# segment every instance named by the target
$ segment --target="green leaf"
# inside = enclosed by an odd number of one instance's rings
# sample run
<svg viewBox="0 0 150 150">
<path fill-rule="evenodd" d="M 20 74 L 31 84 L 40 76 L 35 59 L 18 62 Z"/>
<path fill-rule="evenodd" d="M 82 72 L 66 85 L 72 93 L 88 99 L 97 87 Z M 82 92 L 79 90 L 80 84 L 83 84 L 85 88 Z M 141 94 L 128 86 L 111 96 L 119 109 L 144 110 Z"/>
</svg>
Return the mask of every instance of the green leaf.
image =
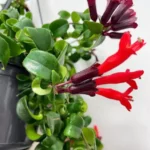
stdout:
<svg viewBox="0 0 150 150">
<path fill-rule="evenodd" d="M 89 124 L 90 126 L 90 124 L 92 120 L 93 119 L 89 116 L 84 116 L 86 117 L 83 117 L 85 124 L 85 126 L 86 128 Z"/>
<path fill-rule="evenodd" d="M 55 47 L 59 48 L 58 47 L 60 48 L 58 49 L 62 51 L 61 52 L 59 56 L 58 57 L 58 61 L 60 65 L 64 65 L 65 61 L 66 54 L 69 46 L 68 46 L 67 42 L 66 42 L 62 40 L 62 41 L 57 42 L 55 45 Z"/>
<path fill-rule="evenodd" d="M 89 145 L 93 145 L 91 146 L 95 145 L 96 140 L 95 142 L 95 140 L 96 136 L 95 138 L 95 133 L 93 129 L 91 128 L 83 128 L 82 131 L 84 137 Z"/>
<path fill-rule="evenodd" d="M 30 77 L 26 75 L 22 74 L 17 74 L 17 77 L 16 75 L 17 80 L 20 80 L 18 81 L 24 82 L 25 80 L 25 82 L 30 80 Z"/>
<path fill-rule="evenodd" d="M 13 18 L 8 19 L 6 21 L 6 26 L 7 24 L 10 28 L 11 27 L 18 22 L 18 20 Z"/>
<path fill-rule="evenodd" d="M 74 23 L 78 23 L 80 21 L 80 17 L 79 13 L 74 11 L 74 12 L 71 13 L 71 16 L 72 20 Z"/>
<path fill-rule="evenodd" d="M 70 17 L 70 13 L 64 10 L 63 10 L 58 13 L 61 18 L 64 19 L 69 19 Z"/>
<path fill-rule="evenodd" d="M 34 26 L 31 19 L 25 17 L 20 20 L 15 24 L 14 24 L 13 28 L 15 32 L 16 31 L 20 29 L 24 29 L 26 27 L 34 27 Z"/>
<path fill-rule="evenodd" d="M 79 60 L 81 56 L 80 57 L 80 53 L 76 52 L 72 53 L 69 57 L 70 60 L 75 63 Z"/>
<path fill-rule="evenodd" d="M 103 25 L 99 23 L 88 21 L 84 21 L 84 23 L 91 32 L 95 34 L 101 34 L 103 30 Z"/>
<path fill-rule="evenodd" d="M 98 39 L 96 41 L 92 47 L 93 48 L 97 47 L 98 46 L 103 43 L 104 39 L 105 41 L 105 36 L 101 35 L 100 35 Z"/>
<path fill-rule="evenodd" d="M 66 67 L 62 66 L 60 66 L 60 70 L 59 71 L 62 77 L 62 80 L 67 76 L 68 72 Z"/>
<path fill-rule="evenodd" d="M 1 37 L 0 38 L 0 61 L 2 62 L 3 68 L 4 70 L 6 66 L 10 57 L 10 51 L 8 43 Z"/>
<path fill-rule="evenodd" d="M 58 73 L 54 70 L 52 70 L 52 84 L 54 85 L 60 82 L 60 77 Z"/>
<path fill-rule="evenodd" d="M 35 149 L 36 150 L 48 150 L 50 149 L 43 146 L 40 144 L 38 144 Z"/>
<path fill-rule="evenodd" d="M 3 37 L 1 38 L 6 39 L 4 40 L 8 43 L 10 51 L 10 56 L 13 57 L 17 56 L 26 51 L 22 49 L 21 48 L 16 42 L 16 41 L 9 37 L 4 35 L 5 34 L 0 33 L 0 37 Z"/>
<path fill-rule="evenodd" d="M 53 134 L 58 135 L 60 132 L 63 126 L 63 123 L 61 119 L 59 114 L 54 112 L 49 112 L 49 114 L 48 112 L 46 116 L 47 118 L 47 122 L 48 126 Z"/>
<path fill-rule="evenodd" d="M 41 143 L 42 147 L 43 145 L 44 147 L 49 149 L 50 150 L 63 150 L 63 142 L 62 142 L 59 140 L 54 136 L 49 136 L 51 137 L 46 137 Z"/>
<path fill-rule="evenodd" d="M 25 17 L 31 19 L 32 21 L 32 13 L 30 12 L 26 12 Z"/>
<path fill-rule="evenodd" d="M 22 120 L 28 123 L 32 123 L 34 119 L 35 120 L 42 120 L 43 119 L 43 115 L 40 113 L 36 115 L 33 114 L 30 110 L 27 103 L 27 96 L 25 96 L 21 98 L 17 104 L 17 110 L 16 108 L 17 112 L 17 113 L 21 120 Z"/>
<path fill-rule="evenodd" d="M 43 135 L 39 135 L 35 129 L 34 124 L 27 124 L 25 130 L 26 130 L 26 134 L 29 139 L 33 141 L 35 141 L 39 140 L 42 136 Z"/>
<path fill-rule="evenodd" d="M 97 150 L 102 150 L 103 149 L 103 145 L 101 141 L 99 140 L 101 139 L 96 138 L 96 142 Z"/>
<path fill-rule="evenodd" d="M 49 26 L 51 31 L 55 37 L 62 37 L 67 31 L 69 27 L 69 26 L 68 22 L 64 19 L 59 19 L 54 21 L 49 25 L 51 26 Z"/>
<path fill-rule="evenodd" d="M 55 70 L 57 72 L 59 69 L 59 65 L 57 60 L 54 55 L 50 54 L 50 53 L 38 50 L 34 50 L 36 51 L 31 51 L 24 60 L 23 62 L 23 66 L 31 73 L 41 78 L 46 80 L 50 80 L 51 78 L 51 74 L 52 70 Z"/>
<path fill-rule="evenodd" d="M 70 117 L 69 122 L 64 131 L 64 135 L 68 137 L 74 138 L 78 139 L 81 135 L 82 129 L 84 125 L 84 121 L 82 117 L 78 115 L 74 114 L 73 113 Z"/>
<path fill-rule="evenodd" d="M 33 92 L 37 94 L 38 95 L 46 95 L 50 93 L 51 91 L 51 87 L 49 87 L 46 89 L 42 89 L 40 85 L 41 85 L 41 79 L 37 77 L 37 78 L 34 79 L 32 83 L 32 88 Z"/>
<path fill-rule="evenodd" d="M 32 123 L 34 120 L 30 115 L 28 112 L 27 107 L 28 107 L 27 104 L 26 96 L 22 97 L 18 102 L 16 108 L 17 115 L 18 115 L 20 119 L 27 123 Z"/>
<path fill-rule="evenodd" d="M 38 49 L 42 50 L 46 50 L 46 51 L 50 50 L 53 46 L 53 42 L 54 42 L 51 34 L 49 30 L 44 28 L 26 28 L 26 32 L 28 35 L 34 42 Z"/>
<path fill-rule="evenodd" d="M 18 9 L 16 9 L 12 7 L 10 8 L 9 8 L 5 14 L 6 15 L 10 18 L 14 18 L 18 19 L 19 18 L 19 14 L 17 10 Z"/>
</svg>

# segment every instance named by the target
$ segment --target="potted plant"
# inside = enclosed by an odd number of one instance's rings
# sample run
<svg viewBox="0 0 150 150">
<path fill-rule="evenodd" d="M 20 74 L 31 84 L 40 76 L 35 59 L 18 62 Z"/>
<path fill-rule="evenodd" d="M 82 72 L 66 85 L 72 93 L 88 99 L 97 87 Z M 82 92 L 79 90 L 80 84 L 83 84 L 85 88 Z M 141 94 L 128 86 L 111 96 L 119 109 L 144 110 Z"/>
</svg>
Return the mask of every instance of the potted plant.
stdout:
<svg viewBox="0 0 150 150">
<path fill-rule="evenodd" d="M 70 13 L 64 10 L 59 12 L 59 18 L 48 24 L 43 24 L 41 28 L 36 28 L 32 21 L 32 15 L 28 10 L 24 12 L 24 3 L 14 2 L 12 7 L 0 12 L 0 26 L 1 30 L 0 37 L 0 58 L 2 71 L 0 80 L 1 82 L 1 106 L 3 111 L 0 116 L 4 122 L 0 123 L 0 129 L 3 134 L 0 138 L 0 148 L 10 150 L 17 150 L 25 149 L 30 145 L 25 140 L 25 132 L 28 139 L 39 142 L 35 150 L 68 150 L 72 149 L 77 150 L 101 150 L 103 147 L 97 126 L 92 127 L 88 127 L 92 120 L 90 116 L 84 115 L 88 107 L 85 100 L 78 94 L 85 94 L 90 96 L 101 95 L 110 99 L 119 101 L 129 112 L 131 109 L 132 96 L 128 95 L 137 87 L 135 80 L 143 75 L 143 70 L 138 70 L 133 72 L 128 69 L 124 72 L 119 72 L 109 75 L 105 75 L 105 73 L 116 67 L 128 59 L 132 55 L 142 48 L 145 44 L 143 39 L 139 39 L 132 45 L 130 32 L 118 33 L 116 31 L 132 27 L 136 29 L 137 25 L 134 10 L 129 9 L 132 5 L 132 0 L 122 1 L 118 1 L 110 0 L 104 13 L 100 19 L 98 17 L 95 0 L 87 0 L 89 8 L 82 12 L 78 12 L 74 11 Z M 96 47 L 104 41 L 106 36 L 113 38 L 120 39 L 119 50 L 114 54 L 110 56 L 101 64 L 98 63 L 98 58 L 94 52 Z M 96 61 L 93 65 L 82 71 L 77 73 L 74 64 L 80 59 L 89 60 L 93 55 Z M 130 87 L 123 93 L 113 89 L 101 88 L 100 85 L 105 84 L 116 84 L 126 82 Z M 16 118 L 15 109 L 19 118 L 26 123 L 25 128 L 22 122 Z M 15 129 L 12 131 L 9 120 L 11 120 Z M 4 115 L 9 118 L 6 122 Z M 17 136 L 19 139 L 14 140 Z"/>
</svg>

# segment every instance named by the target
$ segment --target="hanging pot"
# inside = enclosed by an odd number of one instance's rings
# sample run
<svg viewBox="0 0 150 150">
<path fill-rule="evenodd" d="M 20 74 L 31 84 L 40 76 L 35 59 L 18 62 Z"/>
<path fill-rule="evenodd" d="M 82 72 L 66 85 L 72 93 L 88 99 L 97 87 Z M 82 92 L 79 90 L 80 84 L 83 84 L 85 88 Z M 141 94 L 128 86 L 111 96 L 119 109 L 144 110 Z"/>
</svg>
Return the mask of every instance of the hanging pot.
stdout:
<svg viewBox="0 0 150 150">
<path fill-rule="evenodd" d="M 25 130 L 25 125 L 18 117 L 16 113 L 16 104 L 18 100 L 17 96 L 16 96 L 18 93 L 18 86 L 17 82 L 16 75 L 20 73 L 23 73 L 24 71 L 23 69 L 16 66 L 12 65 L 9 64 L 6 69 L 7 70 L 0 70 L 0 150 L 24 150 L 28 148 L 31 144 L 31 142 L 30 141 L 26 139 Z M 1 64 L 0 63 L 0 68 L 2 68 Z"/>
</svg>

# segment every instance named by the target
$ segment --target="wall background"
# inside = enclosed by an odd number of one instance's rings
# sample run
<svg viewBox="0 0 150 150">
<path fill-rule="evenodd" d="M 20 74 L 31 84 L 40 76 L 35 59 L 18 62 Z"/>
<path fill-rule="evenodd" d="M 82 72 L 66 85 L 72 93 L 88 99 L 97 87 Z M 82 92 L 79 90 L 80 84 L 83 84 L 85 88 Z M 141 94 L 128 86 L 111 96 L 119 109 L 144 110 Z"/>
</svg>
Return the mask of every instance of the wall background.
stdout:
<svg viewBox="0 0 150 150">
<path fill-rule="evenodd" d="M 139 36 L 145 39 L 147 43 L 145 47 L 140 51 L 138 52 L 138 56 L 133 56 L 126 62 L 122 65 L 113 70 L 109 73 L 120 71 L 125 71 L 128 67 L 133 71 L 139 69 L 144 69 L 145 73 L 141 80 L 138 80 L 139 90 L 133 92 L 134 99 L 133 108 L 131 112 L 129 112 L 117 102 L 109 100 L 99 96 L 92 98 L 85 96 L 85 100 L 87 100 L 89 107 L 88 113 L 93 117 L 93 121 L 91 125 L 97 124 L 100 130 L 100 132 L 103 138 L 104 150 L 150 150 L 150 87 L 150 33 L 149 29 L 150 25 L 150 16 L 149 18 L 150 10 L 150 0 L 134 0 L 134 7 L 137 12 L 139 26 L 136 30 L 132 30 L 133 40 L 136 40 Z M 70 11 L 74 10 L 77 11 L 82 11 L 86 9 L 87 5 L 86 0 L 39 0 L 43 19 L 44 23 L 48 23 L 58 17 L 57 14 L 60 10 L 64 9 Z M 100 63 L 104 61 L 108 56 L 115 52 L 118 48 L 118 40 L 112 40 L 107 38 L 101 46 L 97 48 L 97 54 L 99 58 Z M 41 22 L 39 17 L 39 13 L 37 7 L 37 0 L 32 0 L 28 3 L 33 13 L 33 17 L 34 21 L 37 26 L 41 26 Z M 105 8 L 106 4 L 106 0 L 97 0 L 99 14 L 102 14 Z M 93 63 L 94 59 L 89 62 L 80 61 L 80 66 L 78 62 L 76 65 L 78 71 Z M 124 84 L 122 85 L 113 85 L 105 86 L 117 89 L 123 92 L 128 85 Z"/>
</svg>

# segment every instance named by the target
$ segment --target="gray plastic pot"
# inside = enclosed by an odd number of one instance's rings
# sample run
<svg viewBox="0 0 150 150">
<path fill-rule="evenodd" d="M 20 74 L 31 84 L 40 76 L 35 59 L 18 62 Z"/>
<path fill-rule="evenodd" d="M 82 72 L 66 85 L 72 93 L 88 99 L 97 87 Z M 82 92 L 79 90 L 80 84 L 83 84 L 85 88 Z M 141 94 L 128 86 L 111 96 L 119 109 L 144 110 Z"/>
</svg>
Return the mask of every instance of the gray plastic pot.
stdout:
<svg viewBox="0 0 150 150">
<path fill-rule="evenodd" d="M 16 113 L 16 104 L 18 100 L 18 99 L 16 96 L 18 92 L 17 87 L 17 82 L 16 75 L 20 73 L 24 72 L 24 70 L 18 67 L 12 65 L 8 65 L 5 71 L 1 70 L 0 71 L 0 150 L 24 150 L 28 148 L 31 144 L 31 142 L 30 141 L 26 139 L 25 132 L 25 125 L 18 117 Z M 0 63 L 0 68 L 2 68 L 1 64 Z"/>
</svg>

